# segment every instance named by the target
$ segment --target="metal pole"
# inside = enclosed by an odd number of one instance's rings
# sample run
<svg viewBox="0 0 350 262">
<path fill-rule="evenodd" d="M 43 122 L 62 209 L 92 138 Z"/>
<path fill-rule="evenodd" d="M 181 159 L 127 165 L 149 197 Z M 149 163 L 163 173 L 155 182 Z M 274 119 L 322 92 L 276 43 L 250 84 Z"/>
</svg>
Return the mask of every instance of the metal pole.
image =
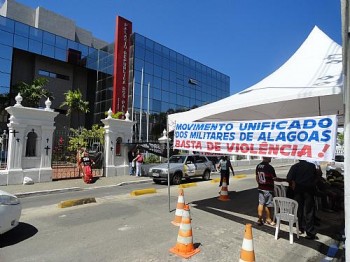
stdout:
<svg viewBox="0 0 350 262">
<path fill-rule="evenodd" d="M 132 95 L 132 101 L 131 116 L 131 120 L 133 123 L 134 119 L 134 110 L 135 94 L 135 76 L 133 79 Z M 135 127 L 133 124 L 132 131 L 133 133 L 131 137 L 131 142 L 133 142 L 133 140 Z"/>
<path fill-rule="evenodd" d="M 142 103 L 143 97 L 142 99 L 143 93 L 143 67 L 142 69 L 141 80 L 141 84 L 140 101 L 140 111 L 139 122 L 140 120 L 139 127 L 139 141 L 141 141 L 142 129 Z"/>
<path fill-rule="evenodd" d="M 147 115 L 146 117 L 147 127 L 146 131 L 147 129 L 147 136 L 146 141 L 149 142 L 149 115 L 150 99 L 150 81 L 148 84 L 148 94 L 147 99 L 148 97 L 147 106 Z"/>
<path fill-rule="evenodd" d="M 169 212 L 171 212 L 170 205 L 170 176 L 169 167 L 170 169 L 169 160 L 170 153 L 169 142 L 169 135 L 168 118 L 168 113 L 167 115 L 167 172 L 168 180 L 167 178 L 168 182 L 168 202 Z"/>
</svg>

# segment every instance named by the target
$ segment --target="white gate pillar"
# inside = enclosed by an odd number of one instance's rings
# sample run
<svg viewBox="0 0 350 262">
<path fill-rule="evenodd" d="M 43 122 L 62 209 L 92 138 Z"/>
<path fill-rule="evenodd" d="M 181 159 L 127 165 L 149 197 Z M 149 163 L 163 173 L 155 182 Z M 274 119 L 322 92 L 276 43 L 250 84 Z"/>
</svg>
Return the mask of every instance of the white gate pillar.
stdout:
<svg viewBox="0 0 350 262">
<path fill-rule="evenodd" d="M 130 121 L 128 112 L 125 114 L 126 118 L 125 120 L 117 119 L 112 118 L 112 113 L 111 109 L 109 109 L 107 118 L 100 120 L 103 122 L 105 131 L 105 160 L 105 176 L 108 177 L 128 174 L 129 163 L 127 157 L 127 150 L 123 144 L 126 142 L 131 141 L 132 135 L 132 129 L 135 122 Z M 115 150 L 117 143 L 118 139 L 121 140 L 120 149 L 120 155 L 116 155 Z"/>
<path fill-rule="evenodd" d="M 59 114 L 50 108 L 52 102 L 48 99 L 45 103 L 46 109 L 40 109 L 21 106 L 22 98 L 19 93 L 16 97 L 16 104 L 5 109 L 10 115 L 8 127 L 9 129 L 9 141 L 7 163 L 6 170 L 0 172 L 0 185 L 18 184 L 22 184 L 25 176 L 31 178 L 35 182 L 44 182 L 52 180 L 51 158 L 52 154 L 52 140 L 54 128 L 54 118 Z"/>
</svg>

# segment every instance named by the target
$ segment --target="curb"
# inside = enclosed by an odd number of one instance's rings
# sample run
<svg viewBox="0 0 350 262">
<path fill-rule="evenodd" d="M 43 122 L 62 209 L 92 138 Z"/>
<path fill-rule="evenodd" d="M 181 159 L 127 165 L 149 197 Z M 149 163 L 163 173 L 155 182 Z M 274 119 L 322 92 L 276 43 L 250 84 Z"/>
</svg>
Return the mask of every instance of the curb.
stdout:
<svg viewBox="0 0 350 262">
<path fill-rule="evenodd" d="M 157 192 L 155 188 L 149 188 L 147 189 L 135 190 L 130 193 L 133 196 L 137 196 L 145 194 L 150 194 L 155 193 Z"/>
<path fill-rule="evenodd" d="M 42 195 L 57 193 L 61 193 L 73 191 L 78 191 L 94 189 L 106 187 L 118 186 L 122 186 L 132 184 L 147 183 L 153 180 L 149 177 L 148 179 L 123 182 L 119 183 L 115 185 L 102 186 L 90 187 L 86 188 L 76 187 L 59 189 L 45 190 L 29 192 L 21 193 L 22 192 L 13 194 L 19 198 L 22 198 L 31 196 Z M 250 168 L 240 169 L 235 170 L 235 172 L 242 172 L 246 171 L 255 170 L 255 166 Z M 280 167 L 290 166 L 293 164 L 286 164 L 284 165 L 278 165 L 274 166 L 275 168 Z"/>
<path fill-rule="evenodd" d="M 177 187 L 179 188 L 185 188 L 197 186 L 197 183 L 185 183 L 187 184 L 182 184 Z"/>
<path fill-rule="evenodd" d="M 72 187 L 72 188 L 54 189 L 50 190 L 32 191 L 33 192 L 17 193 L 13 195 L 17 196 L 15 197 L 22 198 L 30 196 L 42 195 L 46 195 L 56 193 L 61 193 L 73 191 L 80 191 L 85 189 L 78 187 Z"/>
<path fill-rule="evenodd" d="M 65 208 L 80 205 L 91 203 L 96 203 L 96 199 L 94 198 L 83 198 L 81 199 L 70 200 L 62 201 L 58 204 L 59 209 L 60 208 Z"/>
</svg>

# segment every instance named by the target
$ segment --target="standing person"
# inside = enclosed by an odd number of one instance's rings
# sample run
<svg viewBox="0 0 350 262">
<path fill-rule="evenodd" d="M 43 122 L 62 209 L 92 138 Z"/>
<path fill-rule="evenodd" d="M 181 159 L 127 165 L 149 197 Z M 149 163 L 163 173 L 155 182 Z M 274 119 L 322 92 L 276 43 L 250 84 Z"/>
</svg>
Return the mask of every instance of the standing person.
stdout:
<svg viewBox="0 0 350 262">
<path fill-rule="evenodd" d="M 258 225 L 264 225 L 263 215 L 265 210 L 265 222 L 270 225 L 275 225 L 274 221 L 272 221 L 271 216 L 271 210 L 273 206 L 274 186 L 274 180 L 277 180 L 275 170 L 271 164 L 270 166 L 271 157 L 263 157 L 263 161 L 257 165 L 256 170 L 256 180 L 258 184 L 258 193 L 259 199 L 258 210 Z"/>
<path fill-rule="evenodd" d="M 294 198 L 298 203 L 298 219 L 300 230 L 303 233 L 305 229 L 307 235 L 306 238 L 311 239 L 316 239 L 316 231 L 314 227 L 314 215 L 315 203 L 314 199 L 316 186 L 317 176 L 317 170 L 315 164 L 308 162 L 304 160 L 299 160 L 299 162 L 293 165 L 290 169 L 287 175 L 287 181 L 291 183 L 294 194 Z"/>
<path fill-rule="evenodd" d="M 88 152 L 86 151 L 84 151 L 83 156 L 80 161 L 81 168 L 83 171 L 83 178 L 85 183 L 92 183 L 93 181 L 92 169 L 91 168 L 92 164 L 94 164 L 94 162 L 90 157 Z"/>
<path fill-rule="evenodd" d="M 131 149 L 128 153 L 129 169 L 129 174 L 130 176 L 134 175 L 135 171 L 135 160 L 134 162 L 135 154 L 134 149 Z"/>
<path fill-rule="evenodd" d="M 137 152 L 137 156 L 135 157 L 133 161 L 135 161 L 136 165 L 136 176 L 140 176 L 140 177 L 142 176 L 142 172 L 141 168 L 143 161 L 143 156 L 139 149 Z"/>
<path fill-rule="evenodd" d="M 222 185 L 223 179 L 224 177 L 226 180 L 227 185 L 229 185 L 230 168 L 234 176 L 234 171 L 230 161 L 227 157 L 228 156 L 223 156 L 220 160 L 218 166 L 218 167 L 220 171 L 220 182 L 219 187 L 223 186 Z"/>
<path fill-rule="evenodd" d="M 79 176 L 83 176 L 83 170 L 81 164 L 81 159 L 83 156 L 83 154 L 85 150 L 84 148 L 78 148 L 76 156 L 77 166 L 79 170 Z"/>
</svg>

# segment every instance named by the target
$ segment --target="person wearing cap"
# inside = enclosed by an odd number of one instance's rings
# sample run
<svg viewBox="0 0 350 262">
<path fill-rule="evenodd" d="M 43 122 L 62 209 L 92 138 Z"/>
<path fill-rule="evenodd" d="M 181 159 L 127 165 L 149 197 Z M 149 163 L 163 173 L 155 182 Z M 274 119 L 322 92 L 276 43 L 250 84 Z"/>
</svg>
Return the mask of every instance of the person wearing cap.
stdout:
<svg viewBox="0 0 350 262">
<path fill-rule="evenodd" d="M 276 176 L 275 170 L 271 164 L 270 166 L 271 157 L 263 157 L 263 161 L 257 165 L 256 170 L 256 180 L 258 184 L 258 193 L 259 199 L 258 210 L 258 225 L 263 225 L 264 223 L 263 216 L 265 212 L 265 222 L 270 225 L 275 225 L 275 223 L 272 219 L 271 216 L 273 204 L 274 190 L 274 181 L 280 181 Z"/>
</svg>

